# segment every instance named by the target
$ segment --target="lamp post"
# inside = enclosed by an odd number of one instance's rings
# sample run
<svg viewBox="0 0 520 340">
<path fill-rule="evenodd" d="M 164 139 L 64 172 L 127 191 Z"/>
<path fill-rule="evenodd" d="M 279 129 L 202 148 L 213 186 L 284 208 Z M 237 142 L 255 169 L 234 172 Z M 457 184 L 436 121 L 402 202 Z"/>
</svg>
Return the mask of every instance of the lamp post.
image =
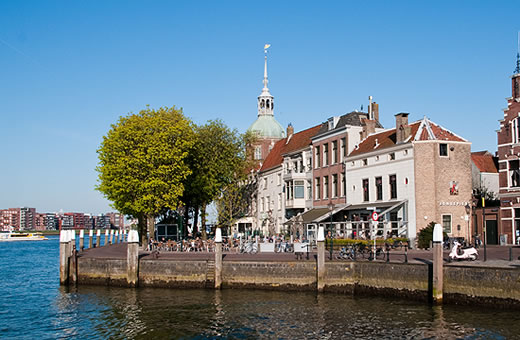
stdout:
<svg viewBox="0 0 520 340">
<path fill-rule="evenodd" d="M 330 239 L 330 255 L 329 259 L 332 260 L 333 254 L 333 240 L 334 236 L 333 219 L 333 214 L 332 214 L 334 207 L 334 203 L 333 205 L 332 201 L 327 205 L 329 206 L 330 214 L 330 228 L 331 232 Z"/>
<path fill-rule="evenodd" d="M 466 215 L 467 225 L 468 225 L 467 236 L 468 238 L 467 243 L 468 247 L 471 243 L 470 224 L 470 216 L 471 208 L 469 203 L 468 202 L 465 206 Z"/>
</svg>

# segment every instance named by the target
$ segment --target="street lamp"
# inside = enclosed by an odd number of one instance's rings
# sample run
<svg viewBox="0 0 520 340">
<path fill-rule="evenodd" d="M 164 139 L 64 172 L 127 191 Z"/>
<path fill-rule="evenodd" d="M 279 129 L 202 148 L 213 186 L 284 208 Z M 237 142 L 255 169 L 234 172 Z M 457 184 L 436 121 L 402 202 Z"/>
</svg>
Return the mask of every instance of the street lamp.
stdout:
<svg viewBox="0 0 520 340">
<path fill-rule="evenodd" d="M 471 243 L 470 235 L 471 237 L 470 230 L 470 216 L 471 208 L 469 203 L 466 203 L 465 208 L 466 214 L 466 218 L 468 227 L 468 231 L 467 235 L 468 239 L 467 241 L 468 247 Z"/>
<path fill-rule="evenodd" d="M 334 203 L 333 205 L 332 201 L 327 205 L 329 206 L 330 214 L 330 228 L 331 232 L 330 241 L 330 258 L 328 259 L 332 260 L 333 252 L 333 245 L 334 231 L 332 222 L 333 220 L 333 214 L 332 214 L 334 207 Z"/>
</svg>

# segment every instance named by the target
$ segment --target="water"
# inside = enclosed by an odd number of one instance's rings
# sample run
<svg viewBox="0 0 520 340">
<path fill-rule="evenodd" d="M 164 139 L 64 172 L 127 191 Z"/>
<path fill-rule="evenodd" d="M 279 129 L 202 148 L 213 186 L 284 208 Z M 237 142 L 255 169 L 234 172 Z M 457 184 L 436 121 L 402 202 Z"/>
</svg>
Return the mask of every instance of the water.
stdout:
<svg viewBox="0 0 520 340">
<path fill-rule="evenodd" d="M 259 338 L 314 339 L 358 338 L 369 339 L 418 338 L 436 339 L 454 338 L 477 339 L 505 339 L 520 338 L 520 314 L 516 312 L 481 308 L 454 306 L 433 307 L 412 301 L 378 298 L 355 298 L 345 295 L 242 290 L 203 290 L 133 289 L 83 286 L 76 289 L 59 287 L 59 239 L 52 236 L 48 242 L 31 242 L 0 243 L 0 325 L 0 338 L 14 339 L 99 338 L 125 339 L 176 338 L 220 338 L 255 339 Z"/>
</svg>

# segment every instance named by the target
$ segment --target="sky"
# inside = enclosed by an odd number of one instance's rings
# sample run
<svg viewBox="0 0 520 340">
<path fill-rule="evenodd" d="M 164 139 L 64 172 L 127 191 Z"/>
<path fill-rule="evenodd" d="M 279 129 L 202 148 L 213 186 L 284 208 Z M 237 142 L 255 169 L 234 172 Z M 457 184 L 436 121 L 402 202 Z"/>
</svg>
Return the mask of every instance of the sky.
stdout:
<svg viewBox="0 0 520 340">
<path fill-rule="evenodd" d="M 264 55 L 263 46 L 271 43 L 268 57 L 269 89 L 275 100 L 275 117 L 285 128 L 290 122 L 298 132 L 334 117 L 367 106 L 370 94 L 379 105 L 381 124 L 388 128 L 395 126 L 395 113 L 409 112 L 411 122 L 426 117 L 472 142 L 472 151 L 496 151 L 496 131 L 511 92 L 510 78 L 515 67 L 520 22 L 514 18 L 518 8 L 518 1 L 198 1 L 27 1 L 5 0 L 0 2 L 0 139 L 2 157 L 0 163 L 0 208 L 34 206 L 39 212 L 72 211 L 98 214 L 113 210 L 109 202 L 97 190 L 97 151 L 103 137 L 120 116 L 147 108 L 178 107 L 197 124 L 219 118 L 242 133 L 257 119 L 256 101 L 262 87 Z"/>
</svg>

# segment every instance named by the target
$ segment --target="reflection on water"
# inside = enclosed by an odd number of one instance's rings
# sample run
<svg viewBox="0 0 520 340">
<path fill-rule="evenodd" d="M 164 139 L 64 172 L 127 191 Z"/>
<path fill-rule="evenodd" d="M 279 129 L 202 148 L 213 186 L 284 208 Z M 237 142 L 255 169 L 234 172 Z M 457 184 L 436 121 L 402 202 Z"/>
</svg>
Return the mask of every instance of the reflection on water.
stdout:
<svg viewBox="0 0 520 340">
<path fill-rule="evenodd" d="M 91 337 L 130 338 L 205 337 L 214 338 L 301 338 L 324 339 L 349 338 L 379 339 L 384 338 L 426 338 L 430 339 L 463 338 L 516 338 L 520 331 L 519 318 L 513 312 L 476 310 L 470 308 L 453 306 L 433 307 L 413 302 L 379 298 L 355 298 L 342 295 L 264 291 L 238 290 L 212 291 L 208 290 L 129 289 L 85 286 L 69 291 L 62 289 L 56 299 L 62 324 L 69 326 L 60 329 L 60 336 L 78 335 Z"/>
<path fill-rule="evenodd" d="M 57 338 L 111 338 L 115 339 L 184 338 L 248 338 L 327 339 L 350 338 L 377 339 L 383 338 L 428 339 L 462 338 L 473 339 L 495 339 L 518 338 L 520 333 L 520 315 L 516 312 L 457 306 L 433 307 L 411 301 L 379 298 L 353 297 L 344 295 L 246 290 L 199 290 L 131 289 L 108 287 L 83 286 L 76 288 L 59 287 L 58 254 L 58 238 L 46 242 L 29 242 L 22 244 L 0 244 L 0 257 L 11 260 L 0 262 L 0 296 L 0 334 L 2 338 L 52 339 Z"/>
</svg>

